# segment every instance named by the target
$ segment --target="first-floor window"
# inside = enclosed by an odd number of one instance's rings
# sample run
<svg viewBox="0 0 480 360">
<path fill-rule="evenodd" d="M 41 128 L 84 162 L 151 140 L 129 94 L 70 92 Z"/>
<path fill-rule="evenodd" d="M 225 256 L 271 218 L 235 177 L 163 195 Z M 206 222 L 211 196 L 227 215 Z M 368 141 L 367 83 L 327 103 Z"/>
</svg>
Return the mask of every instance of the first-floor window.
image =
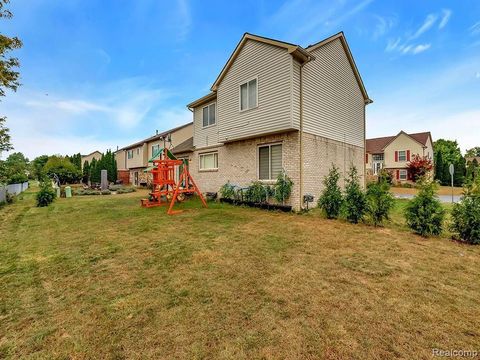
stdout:
<svg viewBox="0 0 480 360">
<path fill-rule="evenodd" d="M 218 169 L 218 152 L 210 152 L 212 153 L 208 153 L 200 154 L 200 170 L 213 170 Z"/>
<path fill-rule="evenodd" d="M 282 170 L 282 144 L 271 144 L 273 145 L 260 146 L 258 149 L 258 172 L 260 180 L 275 180 Z"/>
<path fill-rule="evenodd" d="M 156 155 L 156 154 L 160 148 L 160 146 L 158 143 L 157 145 L 153 145 L 152 148 L 152 157 Z"/>
<path fill-rule="evenodd" d="M 407 180 L 407 176 L 408 176 L 407 170 L 400 170 L 399 173 L 399 179 L 402 180 Z"/>
</svg>

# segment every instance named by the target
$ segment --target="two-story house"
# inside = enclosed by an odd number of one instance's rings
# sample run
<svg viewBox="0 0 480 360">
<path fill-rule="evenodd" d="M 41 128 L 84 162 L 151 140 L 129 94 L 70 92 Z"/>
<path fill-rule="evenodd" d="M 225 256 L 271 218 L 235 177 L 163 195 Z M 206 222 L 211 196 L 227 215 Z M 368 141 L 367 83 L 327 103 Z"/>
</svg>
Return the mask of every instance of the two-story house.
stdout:
<svg viewBox="0 0 480 360">
<path fill-rule="evenodd" d="M 81 155 L 81 166 L 83 170 L 84 163 L 87 162 L 90 164 L 91 163 L 93 159 L 100 160 L 103 154 L 99 151 L 97 150 L 85 155 Z"/>
<path fill-rule="evenodd" d="M 213 84 L 209 94 L 187 105 L 193 114 L 194 133 L 190 146 L 185 146 L 183 153 L 174 150 L 177 155 L 189 158 L 191 172 L 202 191 L 216 192 L 228 181 L 242 187 L 258 180 L 267 184 L 272 184 L 283 170 L 294 182 L 290 203 L 296 211 L 304 206 L 303 195 L 312 194 L 317 198 L 323 187 L 322 180 L 333 163 L 340 168 L 342 173 L 348 171 L 349 165 L 354 163 L 363 179 L 365 167 L 365 106 L 371 103 L 343 33 L 339 33 L 306 48 L 293 44 L 245 33 Z"/>
<path fill-rule="evenodd" d="M 173 149 L 187 140 L 192 138 L 193 132 L 193 123 L 189 123 L 160 133 L 157 131 L 155 135 L 119 149 L 115 153 L 115 158 L 117 162 L 118 177 L 125 183 L 129 183 L 136 186 L 149 184 L 151 180 L 151 173 L 143 171 L 149 166 L 149 161 L 157 151 L 165 146 Z"/>
<path fill-rule="evenodd" d="M 396 182 L 404 182 L 412 179 L 408 169 L 408 164 L 414 155 L 418 155 L 427 157 L 433 160 L 433 142 L 430 132 L 408 134 L 402 131 L 395 136 L 390 136 L 378 138 L 366 139 L 366 162 L 367 172 L 372 175 L 377 176 L 382 169 L 386 169 L 391 172 Z"/>
</svg>

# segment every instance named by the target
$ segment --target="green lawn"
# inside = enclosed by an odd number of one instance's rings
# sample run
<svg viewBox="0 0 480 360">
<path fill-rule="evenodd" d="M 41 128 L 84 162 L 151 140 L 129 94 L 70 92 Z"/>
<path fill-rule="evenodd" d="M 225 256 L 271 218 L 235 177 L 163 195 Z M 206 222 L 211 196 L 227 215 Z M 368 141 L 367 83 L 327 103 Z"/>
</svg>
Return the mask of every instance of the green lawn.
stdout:
<svg viewBox="0 0 480 360">
<path fill-rule="evenodd" d="M 479 350 L 480 336 L 480 247 L 464 245 L 444 238 L 423 239 L 404 230 L 401 223 L 383 229 L 326 220 L 316 212 L 303 215 L 280 213 L 216 204 L 202 210 L 196 201 L 184 205 L 188 210 L 178 215 L 167 217 L 165 208 L 143 208 L 139 206 L 142 193 L 60 199 L 48 208 L 35 208 L 32 192 L 16 203 L 0 209 L 0 358 L 146 359 L 213 359 L 309 359 L 406 359 L 431 358 L 432 348 Z M 400 221 L 398 208 L 392 221 Z"/>
</svg>

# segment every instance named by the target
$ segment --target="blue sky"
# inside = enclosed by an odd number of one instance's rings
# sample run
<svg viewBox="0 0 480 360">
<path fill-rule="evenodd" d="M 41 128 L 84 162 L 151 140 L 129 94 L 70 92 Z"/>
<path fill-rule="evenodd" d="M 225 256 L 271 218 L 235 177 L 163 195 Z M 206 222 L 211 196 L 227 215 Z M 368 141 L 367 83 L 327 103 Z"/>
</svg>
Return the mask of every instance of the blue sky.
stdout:
<svg viewBox="0 0 480 360">
<path fill-rule="evenodd" d="M 42 154 L 87 152 L 123 146 L 162 130 L 190 121 L 191 113 L 184 107 L 188 102 L 205 95 L 244 32 L 249 32 L 306 46 L 340 31 L 344 31 L 370 96 L 375 102 L 367 107 L 367 137 L 396 134 L 402 129 L 408 132 L 431 131 L 435 139 L 441 137 L 459 140 L 462 150 L 480 144 L 480 1 L 420 1 L 347 0 L 331 1 L 298 0 L 292 1 L 221 1 L 215 2 L 180 0 L 163 1 L 149 0 L 126 1 L 122 0 L 12 0 L 11 9 L 14 13 L 13 20 L 1 20 L 2 33 L 20 36 L 25 46 L 15 53 L 21 60 L 22 87 L 15 93 L 9 93 L 0 104 L 0 113 L 7 116 L 15 148 L 31 157 Z"/>
</svg>

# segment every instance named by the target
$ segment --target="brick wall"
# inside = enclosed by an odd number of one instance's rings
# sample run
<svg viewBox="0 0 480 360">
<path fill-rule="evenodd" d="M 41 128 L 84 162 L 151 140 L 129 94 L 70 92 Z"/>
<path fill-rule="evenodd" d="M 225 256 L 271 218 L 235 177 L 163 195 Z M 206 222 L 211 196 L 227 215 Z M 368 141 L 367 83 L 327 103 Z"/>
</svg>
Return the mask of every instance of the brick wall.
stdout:
<svg viewBox="0 0 480 360">
<path fill-rule="evenodd" d="M 340 187 L 343 188 L 344 182 L 344 168 L 347 173 L 352 163 L 356 166 L 360 178 L 360 182 L 363 187 L 364 181 L 365 161 L 364 148 L 344 143 L 330 139 L 306 133 L 305 132 L 303 137 L 304 155 L 304 194 L 308 193 L 315 196 L 315 201 L 308 206 L 315 206 L 319 196 L 323 188 L 323 179 L 327 174 L 333 163 L 338 167 L 341 175 L 339 182 Z"/>
<path fill-rule="evenodd" d="M 293 132 L 280 134 L 233 142 L 220 146 L 197 150 L 189 154 L 178 154 L 177 157 L 188 157 L 190 165 L 190 172 L 202 192 L 218 192 L 221 186 L 229 181 L 233 184 L 243 187 L 258 179 L 257 172 L 258 162 L 257 150 L 259 145 L 282 142 L 282 158 L 283 166 L 287 173 L 294 183 L 289 203 L 296 210 L 300 209 L 300 204 L 299 133 Z M 363 186 L 364 174 L 364 148 L 346 144 L 322 137 L 304 133 L 303 139 L 304 147 L 304 194 L 308 193 L 315 196 L 315 203 L 309 203 L 309 207 L 316 206 L 316 202 L 320 193 L 323 189 L 323 178 L 327 175 L 332 163 L 339 167 L 341 175 L 340 186 L 343 187 L 343 175 L 344 163 L 347 172 L 352 161 L 357 168 Z M 199 171 L 199 154 L 218 150 L 218 171 Z"/>
<path fill-rule="evenodd" d="M 233 142 L 221 146 L 195 151 L 189 155 L 190 171 L 196 182 L 202 192 L 218 192 L 221 186 L 229 181 L 233 184 L 243 187 L 247 186 L 253 181 L 258 180 L 257 171 L 258 165 L 257 150 L 259 145 L 280 142 L 282 143 L 282 158 L 283 166 L 287 174 L 294 182 L 290 203 L 295 209 L 299 209 L 299 151 L 298 132 L 289 132 L 280 134 Z M 212 151 L 218 151 L 218 170 L 214 171 L 199 171 L 199 154 Z M 178 157 L 185 156 L 185 154 L 178 154 Z"/>
</svg>

